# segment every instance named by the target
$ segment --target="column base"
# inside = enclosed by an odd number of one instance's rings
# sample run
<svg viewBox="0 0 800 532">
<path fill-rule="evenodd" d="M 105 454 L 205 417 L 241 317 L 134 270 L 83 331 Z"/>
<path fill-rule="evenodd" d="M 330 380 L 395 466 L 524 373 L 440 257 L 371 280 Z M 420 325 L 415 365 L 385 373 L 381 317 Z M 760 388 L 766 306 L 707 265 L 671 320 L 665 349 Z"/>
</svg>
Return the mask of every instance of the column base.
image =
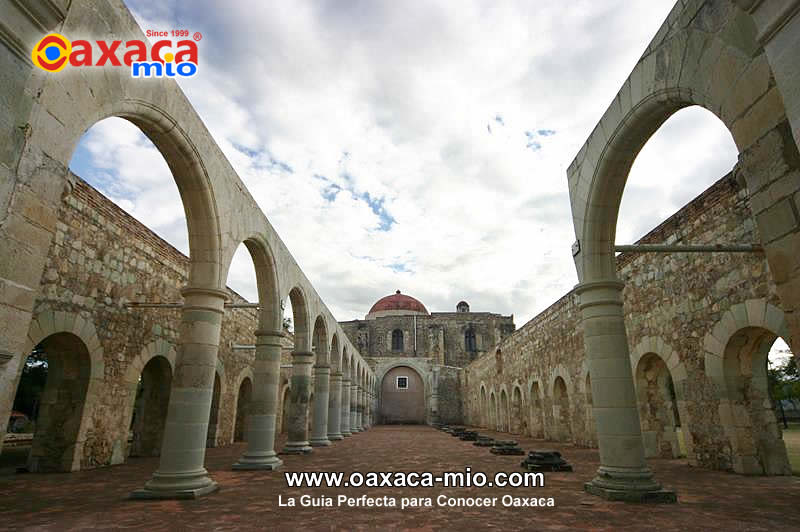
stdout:
<svg viewBox="0 0 800 532">
<path fill-rule="evenodd" d="M 272 452 L 270 455 L 264 456 L 249 456 L 246 454 L 241 457 L 236 463 L 232 465 L 232 470 L 264 470 L 273 471 L 278 469 L 283 465 L 283 461 L 277 457 L 276 453 Z"/>
<path fill-rule="evenodd" d="M 613 501 L 644 503 L 677 503 L 676 491 L 665 489 L 653 479 L 652 474 L 648 468 L 634 470 L 601 466 L 598 470 L 597 476 L 591 481 L 584 484 L 584 490 L 588 493 Z"/>
<path fill-rule="evenodd" d="M 333 441 L 339 441 L 344 439 L 344 435 L 341 433 L 338 433 L 334 434 L 328 434 L 328 440 Z"/>
<path fill-rule="evenodd" d="M 154 473 L 153 478 L 145 484 L 145 487 L 134 491 L 129 495 L 131 499 L 145 500 L 164 499 L 195 499 L 217 491 L 220 486 L 208 476 L 204 468 L 202 473 L 182 474 L 164 474 Z"/>
<path fill-rule="evenodd" d="M 361 429 L 359 428 L 351 428 L 351 434 L 353 434 L 361 432 Z"/>
<path fill-rule="evenodd" d="M 675 491 L 661 488 L 653 491 L 624 490 L 612 489 L 594 485 L 591 481 L 584 484 L 584 489 L 587 493 L 598 496 L 609 501 L 616 501 L 640 503 L 677 503 L 677 496 Z"/>
<path fill-rule="evenodd" d="M 313 451 L 307 440 L 303 442 L 289 442 L 285 445 L 280 454 L 289 455 L 305 454 L 309 454 Z"/>
<path fill-rule="evenodd" d="M 331 441 L 329 439 L 325 438 L 317 439 L 315 438 L 310 441 L 310 445 L 313 447 L 320 447 L 329 446 L 331 445 Z"/>
<path fill-rule="evenodd" d="M 348 431 L 346 432 L 343 431 L 341 434 L 345 437 L 349 437 L 353 434 L 352 433 Z"/>
</svg>

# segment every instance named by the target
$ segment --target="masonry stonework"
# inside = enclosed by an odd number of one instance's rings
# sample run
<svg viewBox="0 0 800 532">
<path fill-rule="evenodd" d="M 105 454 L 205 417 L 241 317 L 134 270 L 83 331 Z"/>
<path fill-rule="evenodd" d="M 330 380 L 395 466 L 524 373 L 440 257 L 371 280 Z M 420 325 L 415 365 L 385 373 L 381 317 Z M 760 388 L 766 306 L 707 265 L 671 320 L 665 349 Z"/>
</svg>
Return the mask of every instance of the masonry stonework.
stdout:
<svg viewBox="0 0 800 532">
<path fill-rule="evenodd" d="M 705 366 L 714 349 L 725 351 L 725 345 L 757 338 L 759 345 L 750 344 L 747 358 L 736 359 L 737 373 L 728 378 L 746 382 L 745 387 L 760 388 L 765 382 L 766 352 L 777 335 L 788 340 L 788 331 L 766 261 L 762 253 L 677 253 L 625 254 L 617 256 L 618 277 L 624 282 L 625 325 L 630 343 L 631 361 L 646 452 L 650 456 L 675 457 L 685 453 L 692 464 L 715 469 L 778 474 L 789 473 L 786 454 L 768 397 L 752 391 L 729 406 L 731 392 L 709 375 Z M 585 357 L 579 297 L 573 290 L 496 346 L 495 355 L 482 357 L 464 368 L 465 421 L 477 425 L 496 427 L 508 425 L 508 420 L 498 419 L 499 406 L 492 410 L 492 396 L 500 405 L 500 395 L 518 387 L 522 390 L 527 434 L 589 446 L 597 445 L 591 406 L 591 377 Z M 711 244 L 723 242 L 749 243 L 757 240 L 747 192 L 733 171 L 641 239 L 638 243 L 671 243 Z M 729 409 L 735 408 L 737 416 L 751 419 L 744 426 L 734 426 Z M 746 467 L 741 463 L 746 457 L 748 440 L 753 463 Z M 559 397 L 557 384 L 565 383 L 566 397 Z M 723 335 L 719 323 L 729 324 Z"/>
</svg>

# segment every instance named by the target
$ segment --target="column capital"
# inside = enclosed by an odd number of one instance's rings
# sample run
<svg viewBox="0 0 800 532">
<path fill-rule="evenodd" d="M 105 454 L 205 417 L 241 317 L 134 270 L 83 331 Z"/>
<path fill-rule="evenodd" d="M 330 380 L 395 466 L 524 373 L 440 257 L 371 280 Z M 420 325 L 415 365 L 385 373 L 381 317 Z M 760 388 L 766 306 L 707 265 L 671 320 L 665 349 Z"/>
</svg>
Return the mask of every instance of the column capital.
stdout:
<svg viewBox="0 0 800 532">
<path fill-rule="evenodd" d="M 580 300 L 579 307 L 582 310 L 589 307 L 601 305 L 615 305 L 622 306 L 623 302 L 622 293 L 625 283 L 617 279 L 606 279 L 577 284 L 574 292 L 579 296 Z"/>
<path fill-rule="evenodd" d="M 342 382 L 343 385 L 348 385 L 351 381 L 349 378 L 343 375 Z"/>
<path fill-rule="evenodd" d="M 229 292 L 213 288 L 196 287 L 186 286 L 180 291 L 184 299 L 183 311 L 210 311 L 222 315 L 224 312 L 224 303 L 229 297 Z"/>
<path fill-rule="evenodd" d="M 255 336 L 260 337 L 277 337 L 282 338 L 286 336 L 284 332 L 280 330 L 258 329 L 254 331 Z"/>
<path fill-rule="evenodd" d="M 310 365 L 314 363 L 315 355 L 313 352 L 307 351 L 294 351 L 291 353 L 292 359 L 292 364 L 306 365 L 304 364 Z"/>
<path fill-rule="evenodd" d="M 334 371 L 330 373 L 331 378 L 342 378 L 343 374 L 341 372 L 337 371 Z"/>
<path fill-rule="evenodd" d="M 319 364 L 319 363 L 314 365 L 314 369 L 318 372 L 323 373 L 325 373 L 327 369 L 328 374 L 329 373 L 331 368 L 331 366 L 327 364 Z"/>
</svg>

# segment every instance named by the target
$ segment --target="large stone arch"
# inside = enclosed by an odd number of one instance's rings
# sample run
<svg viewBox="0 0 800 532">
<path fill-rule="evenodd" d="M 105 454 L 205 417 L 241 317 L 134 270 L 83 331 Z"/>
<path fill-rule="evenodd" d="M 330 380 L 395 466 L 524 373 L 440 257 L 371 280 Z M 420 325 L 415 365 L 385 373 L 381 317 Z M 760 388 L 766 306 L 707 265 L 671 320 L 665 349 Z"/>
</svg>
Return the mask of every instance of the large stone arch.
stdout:
<svg viewBox="0 0 800 532">
<path fill-rule="evenodd" d="M 719 419 L 728 443 L 729 457 L 719 465 L 728 467 L 739 473 L 776 475 L 791 474 L 785 447 L 770 400 L 766 372 L 766 358 L 771 345 L 777 337 L 783 337 L 789 344 L 788 327 L 783 311 L 763 299 L 754 299 L 733 306 L 727 310 L 704 339 L 706 375 L 712 383 L 719 401 Z"/>
<path fill-rule="evenodd" d="M 91 446 L 95 438 L 90 422 L 99 403 L 99 397 L 104 387 L 105 360 L 103 350 L 94 324 L 91 319 L 72 313 L 61 311 L 45 310 L 35 315 L 30 323 L 24 350 L 25 355 L 17 369 L 17 375 L 11 393 L 15 393 L 27 355 L 38 345 L 46 342 L 50 339 L 61 342 L 65 350 L 80 350 L 85 356 L 85 360 L 74 360 L 64 377 L 66 384 L 75 381 L 78 386 L 69 386 L 71 395 L 75 407 L 72 412 L 64 412 L 63 425 L 56 430 L 55 426 L 47 427 L 47 416 L 55 423 L 58 412 L 40 410 L 40 418 L 28 462 L 28 468 L 32 471 L 76 471 L 83 468 L 111 464 L 111 449 L 106 456 L 96 457 L 92 460 L 85 456 L 84 447 Z M 54 406 L 65 405 L 63 398 L 52 394 L 60 390 L 61 382 L 54 380 L 59 372 L 49 358 L 51 369 L 42 399 L 42 405 L 49 403 Z M 70 380 L 70 372 L 77 377 Z M 122 447 L 119 451 L 122 457 Z"/>
<path fill-rule="evenodd" d="M 568 172 L 570 200 L 576 238 L 573 254 L 580 283 L 577 289 L 583 319 L 584 343 L 594 378 L 592 384 L 597 420 L 601 464 L 596 478 L 585 487 L 593 493 L 611 498 L 623 495 L 640 501 L 650 498 L 673 500 L 675 495 L 663 492 L 645 463 L 622 308 L 622 283 L 617 280 L 614 250 L 617 217 L 622 194 L 632 162 L 652 134 L 678 109 L 697 104 L 712 112 L 728 127 L 740 152 L 739 175 L 746 181 L 761 241 L 784 309 L 792 313 L 800 307 L 795 286 L 800 276 L 800 261 L 792 246 L 800 230 L 793 197 L 798 190 L 798 150 L 781 96 L 796 100 L 797 63 L 776 62 L 788 78 L 782 76 L 783 95 L 777 86 L 764 46 L 781 29 L 781 24 L 758 28 L 752 16 L 730 0 L 694 1 L 677 3 L 570 166 Z M 757 12 L 763 2 L 743 2 L 746 8 Z M 795 13 L 788 9 L 778 17 L 787 20 Z M 758 24 L 773 17 L 764 15 Z M 625 435 L 617 427 L 627 427 Z"/>
</svg>

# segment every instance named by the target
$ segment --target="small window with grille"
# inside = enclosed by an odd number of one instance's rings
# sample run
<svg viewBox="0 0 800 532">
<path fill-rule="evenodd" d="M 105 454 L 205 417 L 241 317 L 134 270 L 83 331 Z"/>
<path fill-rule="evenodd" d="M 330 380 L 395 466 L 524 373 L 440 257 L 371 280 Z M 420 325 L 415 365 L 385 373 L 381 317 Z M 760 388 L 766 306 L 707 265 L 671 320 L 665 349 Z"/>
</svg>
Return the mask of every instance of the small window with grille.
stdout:
<svg viewBox="0 0 800 532">
<path fill-rule="evenodd" d="M 408 389 L 408 377 L 404 376 L 398 376 L 397 379 L 397 389 Z"/>
</svg>

